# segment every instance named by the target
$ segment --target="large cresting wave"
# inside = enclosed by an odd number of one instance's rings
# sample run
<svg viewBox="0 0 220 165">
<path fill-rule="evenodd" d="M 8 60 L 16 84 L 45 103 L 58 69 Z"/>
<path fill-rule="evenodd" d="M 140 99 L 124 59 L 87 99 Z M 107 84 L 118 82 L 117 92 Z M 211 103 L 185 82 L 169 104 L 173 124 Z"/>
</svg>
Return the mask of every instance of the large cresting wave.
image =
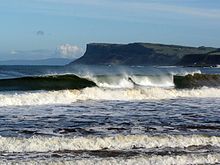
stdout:
<svg viewBox="0 0 220 165">
<path fill-rule="evenodd" d="M 0 94 L 0 106 L 40 105 L 53 104 L 70 104 L 77 101 L 94 100 L 122 100 L 126 101 L 143 100 L 168 99 L 196 97 L 220 97 L 220 89 L 218 85 L 220 80 L 220 75 L 204 75 L 200 74 L 181 76 L 174 76 L 170 75 L 156 76 L 130 75 L 102 76 L 104 75 L 84 78 L 75 75 L 69 74 L 67 75 L 56 75 L 32 77 L 24 77 L 12 79 L 4 79 L 0 80 L 0 90 L 2 91 Z M 178 89 L 180 88 L 186 88 L 184 89 Z"/>
<path fill-rule="evenodd" d="M 115 89 L 115 88 L 119 89 L 123 88 L 149 88 L 153 87 L 168 88 L 196 88 L 205 86 L 208 87 L 220 87 L 220 75 L 204 75 L 206 74 L 182 75 L 183 76 L 169 74 L 159 75 L 107 75 L 85 76 L 81 77 L 73 74 L 66 74 L 64 75 L 53 75 L 35 76 L 23 77 L 8 79 L 0 79 L 0 91 L 19 91 L 50 90 L 54 90 L 77 89 L 81 89 L 89 87 L 95 87 Z"/>
<path fill-rule="evenodd" d="M 30 138 L 0 137 L 0 150 L 2 159 L 0 162 L 2 164 L 101 164 L 152 164 L 212 164 L 219 163 L 220 159 L 219 148 L 220 141 L 219 137 L 214 136 L 190 135 L 186 136 L 180 135 L 158 136 L 137 135 L 119 135 L 112 137 L 72 137 L 68 138 L 60 137 L 46 137 L 38 136 Z M 209 150 L 210 147 L 213 150 Z"/>
</svg>

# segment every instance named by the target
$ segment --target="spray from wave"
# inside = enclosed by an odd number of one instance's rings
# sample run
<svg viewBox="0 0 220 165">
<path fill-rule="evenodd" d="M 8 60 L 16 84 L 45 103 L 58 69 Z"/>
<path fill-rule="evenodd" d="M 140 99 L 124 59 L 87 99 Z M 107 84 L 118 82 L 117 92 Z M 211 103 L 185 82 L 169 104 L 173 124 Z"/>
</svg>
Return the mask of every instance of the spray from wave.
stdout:
<svg viewBox="0 0 220 165">
<path fill-rule="evenodd" d="M 130 78 L 137 84 L 140 86 L 147 87 L 154 87 L 171 88 L 175 86 L 174 81 L 173 83 L 173 78 L 175 75 L 184 76 L 188 75 L 201 74 L 201 72 L 202 71 L 193 69 L 192 71 L 191 71 L 183 69 L 182 70 L 174 71 L 161 72 L 153 70 L 152 69 L 152 73 L 144 74 L 137 74 L 131 71 L 130 72 L 122 70 L 120 74 L 116 75 L 94 75 L 88 72 L 82 76 L 93 81 L 97 84 L 97 86 L 104 88 L 134 88 L 134 83 L 133 83 L 128 79 Z"/>
<path fill-rule="evenodd" d="M 97 86 L 104 88 L 134 88 L 135 84 L 144 87 L 174 87 L 173 80 L 173 76 L 171 75 L 162 75 L 154 76 L 148 75 L 150 76 L 137 75 L 133 75 L 123 74 L 125 75 L 107 76 L 92 76 L 88 78 L 92 80 L 97 84 Z"/>
<path fill-rule="evenodd" d="M 11 91 L 16 90 L 20 91 L 35 90 L 53 90 L 76 89 L 82 89 L 82 88 L 98 86 L 104 88 L 134 88 L 135 84 L 140 86 L 147 87 L 174 87 L 173 78 L 172 74 L 153 75 L 127 74 L 127 73 L 115 75 L 92 75 L 87 73 L 83 76 L 79 76 L 74 74 L 53 75 L 31 76 L 14 78 L 4 79 L 0 79 L 0 91 Z"/>
</svg>

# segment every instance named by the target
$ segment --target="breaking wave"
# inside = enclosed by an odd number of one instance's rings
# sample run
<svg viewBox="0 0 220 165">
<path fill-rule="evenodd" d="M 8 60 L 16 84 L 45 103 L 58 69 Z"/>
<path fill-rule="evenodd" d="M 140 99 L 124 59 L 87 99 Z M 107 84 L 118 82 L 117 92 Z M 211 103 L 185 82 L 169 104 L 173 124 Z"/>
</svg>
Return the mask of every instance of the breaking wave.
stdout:
<svg viewBox="0 0 220 165">
<path fill-rule="evenodd" d="M 205 97 L 220 97 L 220 88 L 206 88 L 206 87 L 199 89 L 192 89 L 178 90 L 174 88 L 169 89 L 165 88 L 142 88 L 120 89 L 107 89 L 94 87 L 92 88 L 87 88 L 80 90 L 71 90 L 49 91 L 26 92 L 6 93 L 0 93 L 0 106 L 11 106 L 34 105 L 57 104 L 70 104 L 77 101 L 92 100 L 118 100 L 131 101 L 140 100 L 138 101 L 144 100 L 173 99 L 183 97 L 181 98 L 190 97 L 200 98 Z"/>
<path fill-rule="evenodd" d="M 217 154 L 206 154 L 200 155 L 196 154 L 178 155 L 160 156 L 162 155 L 146 156 L 139 156 L 128 158 L 124 157 L 114 158 L 113 157 L 107 158 L 96 158 L 92 157 L 82 158 L 78 158 L 72 157 L 68 159 L 69 158 L 56 158 L 49 156 L 48 156 L 46 160 L 41 158 L 40 160 L 38 159 L 35 160 L 31 158 L 31 159 L 26 160 L 22 159 L 22 160 L 18 158 L 17 160 L 0 160 L 0 164 L 12 164 L 31 165 L 35 164 L 48 165 L 72 164 L 92 165 L 119 164 L 133 165 L 136 164 L 141 165 L 164 164 L 171 165 L 176 164 L 180 165 L 193 164 L 218 164 L 220 161 L 220 153 L 215 153 Z M 61 156 L 58 154 L 54 154 L 52 155 L 57 155 L 57 157 Z"/>
<path fill-rule="evenodd" d="M 172 87 L 174 86 L 173 81 L 173 76 L 169 74 L 165 75 L 159 75 L 155 76 L 147 75 L 149 76 L 137 75 L 129 75 L 123 74 L 125 75 L 107 76 L 103 75 L 99 76 L 90 76 L 89 79 L 93 80 L 97 85 L 98 86 L 104 88 L 134 88 L 136 85 L 144 87 Z M 130 81 L 131 80 L 133 81 Z"/>
<path fill-rule="evenodd" d="M 92 165 L 97 164 L 95 165 L 123 164 L 132 165 L 137 164 L 142 165 L 163 164 L 171 165 L 176 164 L 180 165 L 193 164 L 216 164 L 220 162 L 220 154 L 206 154 L 202 155 L 192 154 L 187 154 L 189 155 L 178 156 L 180 155 L 174 156 L 146 156 L 148 157 L 142 156 L 127 158 L 112 158 L 114 157 L 108 158 L 86 158 L 82 159 L 76 158 L 74 160 L 70 160 L 63 158 L 54 159 L 49 157 L 47 160 L 35 160 L 31 159 L 27 160 L 18 160 L 20 159 L 14 160 L 4 161 L 0 161 L 0 164 L 19 164 L 23 165 L 32 164 L 54 165 L 67 164 L 83 164 Z"/>
<path fill-rule="evenodd" d="M 186 74 L 175 75 L 171 74 L 155 75 L 129 75 L 125 74 L 115 75 L 99 75 L 93 76 L 89 75 L 81 76 L 81 77 L 73 74 L 57 75 L 34 76 L 6 79 L 0 79 L 0 91 L 20 91 L 43 90 L 55 90 L 76 89 L 81 89 L 89 87 L 93 87 L 97 86 L 101 88 L 121 89 L 141 87 L 142 88 L 160 87 L 161 88 L 174 88 L 172 87 L 181 88 L 193 88 L 205 86 L 212 87 L 218 87 L 220 82 L 220 75 L 209 75 L 194 73 L 193 73 L 185 75 Z"/>
<path fill-rule="evenodd" d="M 128 135 L 126 136 L 122 135 L 118 135 L 113 137 L 74 137 L 70 138 L 58 137 L 47 137 L 39 136 L 28 138 L 3 137 L 0 137 L 0 152 L 47 152 L 51 151 L 74 150 L 100 150 L 104 149 L 109 150 L 130 150 L 135 148 L 138 149 L 165 148 L 169 147 L 170 148 L 182 148 L 200 146 L 207 146 L 220 147 L 220 137 L 214 136 L 190 135 L 186 136 L 182 135 L 173 135 L 159 136 L 137 135 Z"/>
<path fill-rule="evenodd" d="M 219 152 L 220 142 L 220 137 L 214 136 L 190 135 L 163 135 L 159 136 L 141 135 L 117 135 L 112 137 L 55 137 L 35 136 L 30 138 L 8 137 L 0 137 L 0 156 L 5 159 L 0 160 L 0 164 L 208 164 L 220 163 L 220 156 Z"/>
<path fill-rule="evenodd" d="M 102 75 L 86 77 L 87 76 L 81 77 L 71 74 L 66 75 L 55 75 L 43 76 L 25 77 L 10 79 L 0 79 L 0 90 L 5 92 L 0 92 L 0 106 L 36 105 L 55 104 L 70 104 L 77 101 L 92 100 L 123 100 L 128 101 L 139 100 L 162 99 L 174 99 L 180 97 L 220 97 L 220 90 L 219 85 L 220 79 L 220 75 L 212 75 L 194 74 L 194 76 L 175 76 L 169 74 L 148 76 L 138 75 Z M 190 88 L 188 89 L 178 89 L 176 88 Z M 195 89 L 193 87 L 201 87 Z"/>
</svg>

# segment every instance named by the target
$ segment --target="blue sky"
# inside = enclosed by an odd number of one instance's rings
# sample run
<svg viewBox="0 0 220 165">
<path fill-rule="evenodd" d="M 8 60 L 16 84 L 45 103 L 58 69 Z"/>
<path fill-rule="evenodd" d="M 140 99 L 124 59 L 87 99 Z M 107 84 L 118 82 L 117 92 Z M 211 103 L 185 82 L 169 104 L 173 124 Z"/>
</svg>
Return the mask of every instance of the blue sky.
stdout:
<svg viewBox="0 0 220 165">
<path fill-rule="evenodd" d="M 36 59 L 54 57 L 67 57 L 72 58 L 80 56 L 83 52 L 87 43 L 94 42 L 127 43 L 132 42 L 149 42 L 169 44 L 176 44 L 194 46 L 202 46 L 200 45 L 220 47 L 220 0 L 1 0 L 0 5 L 0 60 L 11 59 Z"/>
</svg>

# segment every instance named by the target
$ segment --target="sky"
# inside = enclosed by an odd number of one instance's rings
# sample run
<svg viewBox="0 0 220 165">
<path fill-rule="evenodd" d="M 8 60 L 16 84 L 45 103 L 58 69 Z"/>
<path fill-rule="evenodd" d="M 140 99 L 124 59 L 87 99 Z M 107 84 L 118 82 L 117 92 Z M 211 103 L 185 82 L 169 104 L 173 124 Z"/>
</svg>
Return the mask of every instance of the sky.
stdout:
<svg viewBox="0 0 220 165">
<path fill-rule="evenodd" d="M 153 42 L 151 43 L 173 44 L 191 46 L 205 46 L 220 47 L 220 0 L 0 0 L 0 60 L 17 59 L 41 59 L 57 57 L 72 58 L 78 58 L 85 52 L 87 43 L 99 42 L 110 43 Z"/>
</svg>

